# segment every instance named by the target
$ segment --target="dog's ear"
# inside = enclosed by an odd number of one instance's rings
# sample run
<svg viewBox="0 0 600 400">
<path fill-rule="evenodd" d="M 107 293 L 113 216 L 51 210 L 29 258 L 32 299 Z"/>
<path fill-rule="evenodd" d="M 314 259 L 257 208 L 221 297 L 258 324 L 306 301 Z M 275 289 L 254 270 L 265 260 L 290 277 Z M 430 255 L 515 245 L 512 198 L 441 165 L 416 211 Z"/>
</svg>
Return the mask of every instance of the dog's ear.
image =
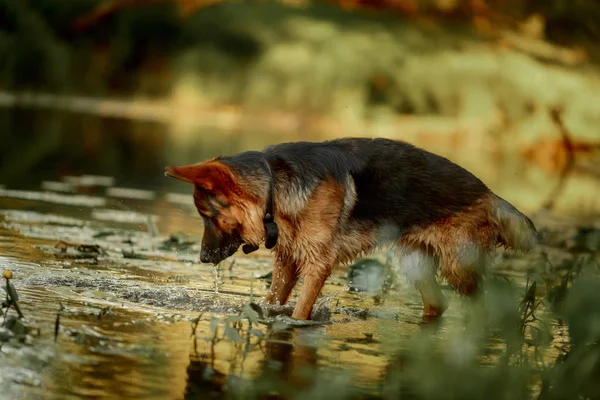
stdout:
<svg viewBox="0 0 600 400">
<path fill-rule="evenodd" d="M 235 181 L 232 171 L 225 165 L 218 161 L 210 161 L 191 165 L 174 167 L 167 167 L 165 170 L 165 176 L 173 177 L 179 180 L 194 184 L 210 192 L 216 192 L 225 194 L 233 189 L 235 185 Z"/>
</svg>

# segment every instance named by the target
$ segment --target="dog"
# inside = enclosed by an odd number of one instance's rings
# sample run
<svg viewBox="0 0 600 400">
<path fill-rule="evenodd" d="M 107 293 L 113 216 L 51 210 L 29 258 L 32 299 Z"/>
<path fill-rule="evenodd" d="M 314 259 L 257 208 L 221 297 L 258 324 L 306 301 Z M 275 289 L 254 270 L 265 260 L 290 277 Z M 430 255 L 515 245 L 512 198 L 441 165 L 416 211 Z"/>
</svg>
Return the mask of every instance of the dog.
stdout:
<svg viewBox="0 0 600 400">
<path fill-rule="evenodd" d="M 312 309 L 328 277 L 338 264 L 347 264 L 379 248 L 390 245 L 395 248 L 407 279 L 421 293 L 424 319 L 437 319 L 449 307 L 436 280 L 438 273 L 461 295 L 473 298 L 479 291 L 483 274 L 498 248 L 526 252 L 535 247 L 540 239 L 532 221 L 508 202 L 495 194 L 479 179 L 465 169 L 445 158 L 402 141 L 380 138 L 343 138 L 322 142 L 297 142 L 277 144 L 260 151 L 248 151 L 229 156 L 220 156 L 197 164 L 166 168 L 165 175 L 193 184 L 195 205 L 204 223 L 200 262 L 217 264 L 235 253 L 241 246 L 244 253 L 250 253 L 263 244 L 274 252 L 272 283 L 265 301 L 271 304 L 285 304 L 299 279 L 304 279 L 292 316 L 297 319 L 310 319 Z"/>
</svg>

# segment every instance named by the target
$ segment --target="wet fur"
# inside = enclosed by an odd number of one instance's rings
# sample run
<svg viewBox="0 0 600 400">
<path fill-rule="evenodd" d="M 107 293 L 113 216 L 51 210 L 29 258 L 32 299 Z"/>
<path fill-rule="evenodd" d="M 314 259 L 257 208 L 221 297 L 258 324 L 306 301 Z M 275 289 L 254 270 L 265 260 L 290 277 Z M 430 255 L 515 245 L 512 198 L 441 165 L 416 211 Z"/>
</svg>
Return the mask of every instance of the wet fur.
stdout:
<svg viewBox="0 0 600 400">
<path fill-rule="evenodd" d="M 403 142 L 384 139 L 347 138 L 318 143 L 306 142 L 285 143 L 269 147 L 262 152 L 246 152 L 189 166 L 169 168 L 167 174 L 195 184 L 195 205 L 205 221 L 204 260 L 217 262 L 231 255 L 242 242 L 259 245 L 264 239 L 263 223 L 270 178 L 263 161 L 268 160 L 273 175 L 275 220 L 279 227 L 279 240 L 274 249 L 275 256 L 272 286 L 266 302 L 284 304 L 301 276 L 304 282 L 293 314 L 294 318 L 309 319 L 313 306 L 333 268 L 379 248 L 392 245 L 396 248 L 407 277 L 422 294 L 424 317 L 438 317 L 446 308 L 446 302 L 436 282 L 437 271 L 461 294 L 469 296 L 477 293 L 482 274 L 498 246 L 514 250 L 527 251 L 537 244 L 537 233 L 531 221 L 507 202 L 494 194 L 474 175 L 446 159 Z"/>
</svg>

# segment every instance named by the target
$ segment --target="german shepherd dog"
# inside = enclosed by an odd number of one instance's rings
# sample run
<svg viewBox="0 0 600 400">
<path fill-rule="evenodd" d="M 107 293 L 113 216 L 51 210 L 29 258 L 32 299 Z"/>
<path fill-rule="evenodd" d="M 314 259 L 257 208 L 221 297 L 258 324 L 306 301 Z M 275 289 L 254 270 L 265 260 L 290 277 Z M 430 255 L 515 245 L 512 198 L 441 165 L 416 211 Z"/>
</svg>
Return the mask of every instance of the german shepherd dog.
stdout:
<svg viewBox="0 0 600 400">
<path fill-rule="evenodd" d="M 447 159 L 401 141 L 378 138 L 344 138 L 323 142 L 298 142 L 273 145 L 260 152 L 252 151 L 215 158 L 193 165 L 166 168 L 165 175 L 193 184 L 195 205 L 204 222 L 200 262 L 217 264 L 235 253 L 241 246 L 245 254 L 255 250 L 263 243 L 275 254 L 272 283 L 265 302 L 284 305 L 301 276 L 303 283 L 292 317 L 309 320 L 313 306 L 333 268 L 340 264 L 346 264 L 382 246 L 395 246 L 406 277 L 422 295 L 424 319 L 440 317 L 448 306 L 436 280 L 437 271 L 460 294 L 472 297 L 477 293 L 485 266 L 489 263 L 498 247 L 526 252 L 538 244 L 538 234 L 531 220 L 506 201 L 495 194 L 474 175 Z"/>
</svg>

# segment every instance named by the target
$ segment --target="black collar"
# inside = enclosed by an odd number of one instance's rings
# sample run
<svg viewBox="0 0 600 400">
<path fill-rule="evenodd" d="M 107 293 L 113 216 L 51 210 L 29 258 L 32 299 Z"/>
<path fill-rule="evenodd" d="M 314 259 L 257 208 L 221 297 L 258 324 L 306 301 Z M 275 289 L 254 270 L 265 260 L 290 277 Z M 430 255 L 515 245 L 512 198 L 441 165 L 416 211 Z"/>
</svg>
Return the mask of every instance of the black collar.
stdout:
<svg viewBox="0 0 600 400">
<path fill-rule="evenodd" d="M 272 170 L 267 160 L 263 158 L 264 163 L 269 175 L 269 186 L 267 198 L 265 214 L 263 218 L 263 222 L 266 236 L 265 243 L 265 248 L 270 249 L 274 247 L 278 239 L 278 227 L 274 220 L 274 186 Z M 248 254 L 258 250 L 259 246 L 252 244 L 244 244 L 242 249 L 245 254 Z"/>
</svg>

